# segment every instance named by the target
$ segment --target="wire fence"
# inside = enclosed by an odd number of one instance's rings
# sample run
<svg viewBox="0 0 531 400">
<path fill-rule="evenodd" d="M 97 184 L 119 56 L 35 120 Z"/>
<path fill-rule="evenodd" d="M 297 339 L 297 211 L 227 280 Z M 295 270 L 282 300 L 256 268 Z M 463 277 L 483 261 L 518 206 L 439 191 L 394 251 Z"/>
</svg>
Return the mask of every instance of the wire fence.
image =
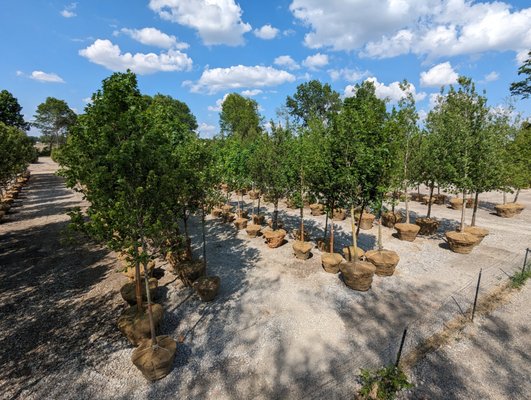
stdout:
<svg viewBox="0 0 531 400">
<path fill-rule="evenodd" d="M 512 276 L 531 267 L 531 249 L 527 248 L 525 252 L 481 269 L 478 275 L 454 292 L 441 302 L 440 306 L 416 319 L 407 323 L 400 335 L 392 345 L 395 350 L 397 366 L 402 355 L 402 360 L 408 366 L 412 366 L 423 352 L 429 350 L 431 345 L 436 345 L 437 340 L 443 338 L 445 333 L 465 324 L 469 321 L 473 321 L 477 309 L 491 297 L 495 302 L 495 293 L 505 287 Z"/>
</svg>

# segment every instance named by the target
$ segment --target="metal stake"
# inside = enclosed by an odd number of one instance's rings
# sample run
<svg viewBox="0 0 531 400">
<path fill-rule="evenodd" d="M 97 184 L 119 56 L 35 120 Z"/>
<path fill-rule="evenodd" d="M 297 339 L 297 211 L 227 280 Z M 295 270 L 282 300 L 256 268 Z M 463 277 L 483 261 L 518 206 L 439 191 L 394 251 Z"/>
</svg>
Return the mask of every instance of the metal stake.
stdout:
<svg viewBox="0 0 531 400">
<path fill-rule="evenodd" d="M 481 277 L 482 273 L 482 269 L 480 269 L 480 272 L 478 277 L 478 281 L 476 289 L 475 297 L 474 302 L 471 319 L 473 322 L 476 309 L 477 302 L 480 285 Z"/>
<path fill-rule="evenodd" d="M 406 336 L 407 332 L 407 328 L 405 328 L 403 333 L 399 349 L 397 356 L 396 362 L 395 363 L 395 367 L 398 367 L 402 352 Z"/>
</svg>

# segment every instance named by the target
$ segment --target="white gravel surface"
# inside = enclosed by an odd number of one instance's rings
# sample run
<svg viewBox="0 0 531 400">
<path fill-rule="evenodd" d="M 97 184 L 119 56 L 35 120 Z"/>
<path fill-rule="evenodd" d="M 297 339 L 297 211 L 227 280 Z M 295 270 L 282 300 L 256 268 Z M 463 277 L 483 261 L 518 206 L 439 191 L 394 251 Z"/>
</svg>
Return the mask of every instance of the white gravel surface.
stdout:
<svg viewBox="0 0 531 400">
<path fill-rule="evenodd" d="M 114 324 L 122 306 L 118 291 L 126 279 L 114 271 L 112 256 L 103 251 L 93 263 L 81 262 L 83 269 L 91 269 L 100 275 L 86 283 L 84 290 L 72 291 L 58 300 L 75 305 L 75 315 L 85 321 L 93 321 L 84 313 L 94 314 L 96 305 L 105 310 L 96 322 L 79 324 L 85 334 L 73 335 L 79 345 L 70 356 L 61 357 L 61 362 L 36 371 L 40 376 L 15 370 L 16 381 L 0 373 L 0 385 L 10 383 L 6 398 L 16 395 L 25 399 L 53 398 L 58 399 L 133 399 L 192 398 L 203 399 L 352 398 L 360 367 L 379 367 L 394 360 L 402 330 L 409 323 L 437 310 L 443 300 L 475 278 L 481 267 L 519 262 L 524 250 L 531 242 L 531 191 L 524 191 L 519 198 L 526 208 L 522 214 L 512 219 L 503 219 L 491 214 L 493 203 L 501 202 L 502 194 L 495 193 L 482 196 L 483 203 L 478 216 L 478 224 L 492 232 L 470 255 L 453 254 L 447 248 L 440 234 L 430 238 L 418 238 L 413 244 L 395 239 L 392 229 L 383 228 L 384 246 L 399 253 L 401 259 L 394 277 L 375 277 L 372 289 L 364 294 L 347 289 L 338 276 L 326 273 L 320 265 L 320 252 L 314 248 L 312 258 L 306 261 L 295 260 L 291 247 L 292 239 L 278 249 L 269 249 L 262 238 L 250 239 L 244 231 L 237 232 L 234 227 L 209 218 L 207 222 L 208 273 L 221 276 L 222 287 L 218 298 L 212 303 L 203 303 L 179 282 L 168 268 L 160 280 L 161 301 L 167 311 L 160 331 L 180 340 L 174 369 L 164 380 L 148 384 L 130 361 L 132 349 L 116 332 Z M 12 215 L 8 222 L 0 225 L 0 245 L 33 227 L 21 226 L 17 215 Z M 443 206 L 433 205 L 433 213 L 448 228 L 456 225 L 461 213 Z M 336 252 L 350 243 L 350 222 L 336 222 Z M 375 246 L 377 230 L 375 226 L 369 231 L 361 231 L 360 246 L 367 251 Z M 281 216 L 289 229 L 298 227 L 298 211 L 281 207 Z M 306 217 L 313 238 L 320 236 L 325 217 Z M 49 159 L 32 167 L 35 175 L 54 170 L 54 164 Z M 2 343 L 12 344 L 15 340 L 5 332 L 17 329 L 18 319 L 10 326 L 2 325 Z M 78 263 L 62 259 L 57 268 L 69 268 L 69 274 L 80 274 Z M 49 329 L 47 338 L 54 346 L 42 344 L 44 351 L 55 352 L 60 343 Z M 194 252 L 200 257 L 200 233 L 196 222 L 193 230 Z M 46 237 L 61 249 L 59 230 L 50 230 Z M 16 272 L 15 260 L 0 253 L 0 264 L 9 262 L 12 273 Z M 412 214 L 424 215 L 427 206 L 412 202 Z M 21 364 L 31 365 L 33 355 L 30 351 L 16 359 Z M 35 219 L 31 222 L 44 232 L 52 221 Z M 89 250 L 85 244 L 74 256 L 77 261 L 86 259 Z M 40 194 L 44 195 L 62 182 L 54 177 Z M 13 294 L 14 288 L 2 285 L 1 302 Z M 56 306 L 42 297 L 33 300 L 45 306 Z M 63 196 L 48 199 L 51 207 L 68 194 L 57 193 Z M 24 259 L 26 248 L 17 248 L 19 256 Z M 76 249 L 65 252 L 64 257 L 72 257 Z M 30 265 L 23 275 L 32 273 Z M 59 212 L 56 218 L 66 219 Z"/>
</svg>

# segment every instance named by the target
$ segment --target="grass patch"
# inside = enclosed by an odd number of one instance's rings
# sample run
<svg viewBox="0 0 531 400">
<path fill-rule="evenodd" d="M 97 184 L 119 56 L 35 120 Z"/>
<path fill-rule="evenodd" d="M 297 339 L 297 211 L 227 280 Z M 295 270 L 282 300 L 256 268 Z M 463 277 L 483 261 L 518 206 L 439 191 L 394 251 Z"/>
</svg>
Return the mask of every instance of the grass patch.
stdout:
<svg viewBox="0 0 531 400">
<path fill-rule="evenodd" d="M 517 273 L 511 277 L 511 286 L 514 288 L 518 289 L 522 287 L 531 276 L 531 264 L 528 264 L 524 270 Z"/>
<path fill-rule="evenodd" d="M 413 387 L 413 385 L 409 382 L 407 377 L 400 367 L 395 367 L 393 364 L 376 370 L 361 369 L 359 380 L 362 386 L 358 393 L 358 399 L 371 399 L 390 400 L 395 399 L 396 395 L 399 391 Z"/>
</svg>

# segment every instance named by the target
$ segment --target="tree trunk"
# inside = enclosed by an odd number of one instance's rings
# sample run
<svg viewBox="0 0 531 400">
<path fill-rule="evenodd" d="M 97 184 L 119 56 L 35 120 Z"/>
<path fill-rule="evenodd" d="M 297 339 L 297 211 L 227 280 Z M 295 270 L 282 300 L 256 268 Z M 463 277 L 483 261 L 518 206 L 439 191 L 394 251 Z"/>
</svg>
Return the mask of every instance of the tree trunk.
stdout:
<svg viewBox="0 0 531 400">
<path fill-rule="evenodd" d="M 301 167 L 301 176 L 300 174 L 301 180 L 301 184 L 300 191 L 301 199 L 300 216 L 301 220 L 300 229 L 301 231 L 300 235 L 300 239 L 303 243 L 304 241 L 304 191 L 304 187 L 303 172 Z"/>
<path fill-rule="evenodd" d="M 243 196 L 243 189 L 241 192 L 241 193 L 240 212 L 239 210 L 240 214 L 239 216 L 241 219 L 243 212 L 243 203 L 244 205 Z"/>
<path fill-rule="evenodd" d="M 150 327 L 151 335 L 152 346 L 158 345 L 152 311 L 152 307 L 151 296 L 149 289 L 149 280 L 147 272 L 147 262 L 144 262 L 144 279 L 147 301 L 147 309 Z M 145 251 L 145 242 L 143 236 L 141 239 L 143 254 Z"/>
<path fill-rule="evenodd" d="M 505 205 L 507 202 L 507 198 L 505 190 L 503 193 L 503 204 Z"/>
<path fill-rule="evenodd" d="M 406 223 L 409 224 L 410 222 L 409 204 L 409 197 L 407 185 L 405 187 L 405 199 L 406 217 Z"/>
<path fill-rule="evenodd" d="M 326 213 L 325 220 L 324 237 L 323 242 L 326 243 L 328 231 L 328 222 L 329 216 L 327 211 Z"/>
<path fill-rule="evenodd" d="M 135 294 L 137 306 L 137 311 L 139 314 L 143 312 L 142 305 L 141 279 L 140 270 L 140 264 L 138 260 L 138 250 L 136 247 L 136 243 L 135 246 L 134 252 L 135 264 Z"/>
<path fill-rule="evenodd" d="M 517 189 L 514 200 L 513 199 L 513 203 L 516 203 L 518 199 L 520 193 L 520 189 Z"/>
<path fill-rule="evenodd" d="M 356 261 L 357 253 L 357 238 L 355 230 L 356 230 L 355 223 L 354 207 L 355 206 L 351 205 L 351 219 L 352 235 L 352 239 L 354 250 L 354 258 Z"/>
<path fill-rule="evenodd" d="M 378 241 L 377 246 L 378 244 L 378 250 L 383 250 L 382 235 L 382 227 L 381 229 L 382 223 L 382 208 L 383 198 L 382 201 L 380 204 L 380 208 L 378 214 Z"/>
<path fill-rule="evenodd" d="M 430 193 L 429 197 L 428 206 L 427 218 L 430 218 L 431 216 L 432 202 L 434 187 L 434 182 L 431 182 L 430 187 Z"/>
<path fill-rule="evenodd" d="M 365 199 L 362 203 L 362 205 L 359 220 L 356 232 L 356 236 L 358 237 L 359 236 L 361 221 L 363 214 L 365 210 L 366 204 L 366 202 Z"/>
<path fill-rule="evenodd" d="M 260 193 L 258 199 L 257 212 L 257 216 L 261 215 L 260 214 L 260 207 L 261 195 Z"/>
<path fill-rule="evenodd" d="M 273 230 L 277 230 L 278 228 L 278 199 L 277 197 L 274 201 L 274 210 L 273 221 L 273 225 L 272 223 Z"/>
<path fill-rule="evenodd" d="M 437 185 L 437 194 L 440 195 L 440 185 Z"/>
<path fill-rule="evenodd" d="M 476 224 L 476 216 L 477 212 L 479 195 L 479 191 L 475 191 L 475 196 L 473 208 L 473 212 L 471 222 L 471 226 L 475 226 Z"/>
<path fill-rule="evenodd" d="M 206 243 L 206 237 L 205 218 L 205 209 L 203 206 L 202 212 L 202 216 L 201 220 L 202 226 L 202 237 L 203 263 L 205 271 L 206 271 L 207 262 Z"/>
<path fill-rule="evenodd" d="M 330 224 L 331 222 L 330 229 L 330 253 L 334 253 L 334 224 L 333 219 L 330 219 Z"/>
<path fill-rule="evenodd" d="M 188 261 L 192 259 L 191 240 L 189 236 L 188 227 L 188 217 L 186 209 L 185 209 L 183 213 L 183 219 L 185 238 L 185 253 Z"/>
<path fill-rule="evenodd" d="M 462 232 L 464 231 L 465 223 L 465 218 L 466 200 L 466 192 L 464 189 L 462 196 L 463 201 L 461 217 L 460 227 L 459 231 Z"/>
</svg>

